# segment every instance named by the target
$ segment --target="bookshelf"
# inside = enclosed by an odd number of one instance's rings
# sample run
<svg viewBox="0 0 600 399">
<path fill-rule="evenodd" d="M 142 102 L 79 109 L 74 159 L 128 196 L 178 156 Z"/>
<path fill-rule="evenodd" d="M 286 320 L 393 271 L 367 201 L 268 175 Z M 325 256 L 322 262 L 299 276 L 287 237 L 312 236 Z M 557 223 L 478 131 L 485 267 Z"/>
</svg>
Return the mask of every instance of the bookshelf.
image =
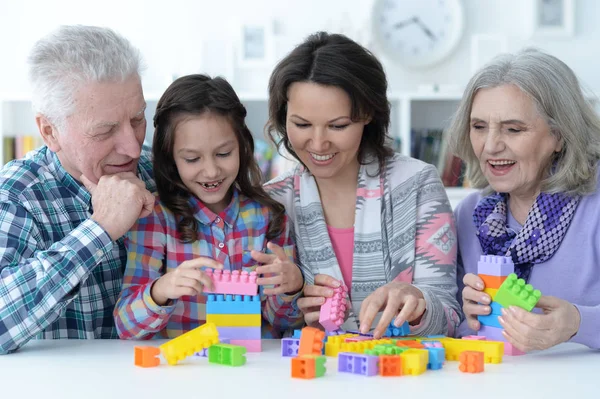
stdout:
<svg viewBox="0 0 600 399">
<path fill-rule="evenodd" d="M 390 92 L 388 96 L 392 106 L 391 127 L 390 133 L 395 140 L 399 151 L 405 155 L 419 157 L 419 154 L 411 153 L 415 132 L 440 131 L 446 127 L 460 100 L 462 93 L 438 93 Z M 31 107 L 30 96 L 26 93 L 0 93 L 0 148 L 1 164 L 4 165 L 8 160 L 4 159 L 4 137 L 39 136 Z M 268 117 L 267 93 L 251 92 L 241 92 L 237 93 L 248 110 L 247 124 L 256 137 L 264 139 L 263 130 Z M 151 143 L 153 128 L 152 120 L 157 103 L 162 93 L 152 92 L 146 92 L 145 96 L 147 103 L 146 117 L 148 121 L 146 135 L 146 142 Z M 446 187 L 453 208 L 463 198 L 475 190 L 459 187 Z M 441 142 L 436 144 L 436 150 L 428 152 L 428 156 L 439 156 Z M 439 168 L 443 167 L 438 159 L 423 159 L 433 164 Z M 430 137 L 425 140 L 421 137 L 422 142 L 429 143 Z"/>
</svg>

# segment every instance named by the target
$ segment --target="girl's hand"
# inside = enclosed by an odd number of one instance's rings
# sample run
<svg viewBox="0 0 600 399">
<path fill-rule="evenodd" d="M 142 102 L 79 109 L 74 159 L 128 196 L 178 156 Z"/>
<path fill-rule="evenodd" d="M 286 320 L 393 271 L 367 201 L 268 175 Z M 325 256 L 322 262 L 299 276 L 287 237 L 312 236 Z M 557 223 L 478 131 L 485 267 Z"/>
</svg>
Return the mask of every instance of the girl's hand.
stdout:
<svg viewBox="0 0 600 399">
<path fill-rule="evenodd" d="M 341 286 L 341 282 L 328 275 L 319 274 L 315 276 L 314 285 L 307 285 L 304 290 L 304 296 L 297 301 L 298 306 L 303 313 L 306 325 L 318 328 L 322 328 L 319 323 L 320 309 L 324 303 L 326 298 L 333 297 L 334 291 L 332 290 Z"/>
<path fill-rule="evenodd" d="M 491 302 L 491 297 L 482 291 L 484 288 L 484 283 L 482 279 L 475 274 L 469 273 L 464 276 L 463 281 L 465 287 L 462 292 L 463 300 L 463 310 L 470 329 L 477 331 L 480 329 L 480 324 L 477 318 L 477 315 L 489 315 L 491 312 L 491 308 L 489 305 Z"/>
<path fill-rule="evenodd" d="M 301 290 L 304 284 L 303 276 L 298 266 L 292 262 L 283 249 L 279 246 L 269 241 L 267 247 L 273 254 L 266 254 L 252 249 L 251 255 L 253 259 L 263 265 L 256 267 L 255 272 L 269 277 L 261 277 L 257 279 L 257 284 L 262 286 L 265 285 L 273 285 L 275 288 L 264 288 L 264 295 L 296 294 Z"/>
<path fill-rule="evenodd" d="M 203 293 L 203 286 L 207 286 L 210 290 L 213 288 L 212 283 L 212 279 L 199 268 L 204 267 L 209 267 L 215 269 L 223 269 L 223 265 L 212 259 L 204 257 L 200 257 L 191 260 L 185 261 L 176 268 L 167 271 L 167 273 L 154 282 L 151 288 L 151 296 L 155 303 L 160 306 L 164 306 L 170 299 L 177 299 L 183 296 L 194 296 Z"/>
<path fill-rule="evenodd" d="M 359 317 L 360 327 L 360 333 L 367 334 L 370 330 L 375 317 L 382 309 L 383 312 L 379 322 L 373 333 L 374 339 L 379 339 L 385 332 L 393 319 L 396 326 L 400 326 L 406 321 L 410 322 L 419 319 L 424 313 L 426 309 L 426 305 L 424 297 L 421 291 L 413 285 L 405 282 L 395 282 L 393 281 L 379 288 L 367 297 L 362 304 Z"/>
</svg>

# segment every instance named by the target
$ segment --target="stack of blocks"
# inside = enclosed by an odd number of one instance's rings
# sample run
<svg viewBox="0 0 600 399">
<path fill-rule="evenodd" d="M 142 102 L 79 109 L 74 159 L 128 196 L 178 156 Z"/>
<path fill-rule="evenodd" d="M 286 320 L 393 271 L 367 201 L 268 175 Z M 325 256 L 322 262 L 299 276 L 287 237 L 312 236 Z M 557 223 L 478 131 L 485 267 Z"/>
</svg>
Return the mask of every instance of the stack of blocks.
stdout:
<svg viewBox="0 0 600 399">
<path fill-rule="evenodd" d="M 513 347 L 510 343 L 506 341 L 502 333 L 502 327 L 498 319 L 501 314 L 502 307 L 508 307 L 513 305 L 521 307 L 527 311 L 531 311 L 541 296 L 540 290 L 534 290 L 532 286 L 527 284 L 514 273 L 514 265 L 511 258 L 502 256 L 482 255 L 478 264 L 478 275 L 484 282 L 485 287 L 484 290 L 492 299 L 491 306 L 491 314 L 484 316 L 477 316 L 482 328 L 478 331 L 478 336 L 482 336 L 489 340 L 504 342 L 504 355 L 521 355 L 525 353 Z"/>
<path fill-rule="evenodd" d="M 219 337 L 229 339 L 229 344 L 242 346 L 246 348 L 248 352 L 261 352 L 261 302 L 256 281 L 257 277 L 255 272 L 225 271 L 208 269 L 206 273 L 213 281 L 213 290 L 204 290 L 207 294 L 206 313 L 206 321 L 215 324 L 219 333 Z"/>
<path fill-rule="evenodd" d="M 311 379 L 324 376 L 326 370 L 325 366 L 326 360 L 325 356 L 322 356 L 323 342 L 325 336 L 324 332 L 312 327 L 304 327 L 302 331 L 298 347 L 291 350 L 297 352 L 297 357 L 291 358 L 291 374 L 292 378 Z M 282 355 L 289 356 L 283 353 L 283 340 L 282 343 Z"/>
</svg>

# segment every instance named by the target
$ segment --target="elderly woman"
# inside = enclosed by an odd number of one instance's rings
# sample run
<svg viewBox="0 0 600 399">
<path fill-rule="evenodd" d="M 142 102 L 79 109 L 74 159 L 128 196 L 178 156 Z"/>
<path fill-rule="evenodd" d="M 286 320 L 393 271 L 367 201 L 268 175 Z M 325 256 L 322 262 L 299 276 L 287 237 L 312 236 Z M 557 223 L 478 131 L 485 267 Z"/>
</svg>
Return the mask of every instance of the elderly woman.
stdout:
<svg viewBox="0 0 600 399">
<path fill-rule="evenodd" d="M 451 209 L 443 186 L 435 168 L 417 160 L 395 154 L 387 144 L 391 105 L 386 98 L 387 80 L 381 64 L 372 54 L 345 36 L 318 32 L 297 47 L 276 66 L 269 83 L 269 130 L 275 143 L 280 144 L 300 163 L 297 167 L 266 185 L 267 192 L 284 205 L 293 224 L 299 262 L 306 280 L 305 297 L 297 300 L 308 325 L 318 326 L 320 307 L 342 281 L 348 286 L 352 307 L 343 329 L 369 332 L 379 311 L 383 311 L 373 335 L 381 336 L 392 320 L 398 325 L 409 320 L 417 334 L 453 334 L 460 321 L 461 313 L 456 297 L 456 241 Z"/>
<path fill-rule="evenodd" d="M 600 233 L 600 196 L 597 185 L 600 153 L 600 120 L 584 96 L 578 81 L 572 70 L 557 58 L 536 50 L 525 50 L 514 55 L 500 56 L 487 65 L 470 80 L 459 108 L 450 128 L 456 152 L 467 164 L 467 176 L 473 186 L 482 190 L 465 198 L 455 210 L 459 243 L 459 280 L 464 274 L 463 307 L 469 329 L 477 330 L 481 327 L 476 315 L 490 314 L 490 296 L 482 292 L 484 283 L 476 274 L 478 260 L 481 254 L 508 256 L 512 258 L 517 274 L 543 293 L 533 313 L 512 306 L 503 310 L 499 318 L 505 340 L 522 351 L 548 348 L 566 341 L 581 343 L 594 348 L 600 348 Z"/>
</svg>

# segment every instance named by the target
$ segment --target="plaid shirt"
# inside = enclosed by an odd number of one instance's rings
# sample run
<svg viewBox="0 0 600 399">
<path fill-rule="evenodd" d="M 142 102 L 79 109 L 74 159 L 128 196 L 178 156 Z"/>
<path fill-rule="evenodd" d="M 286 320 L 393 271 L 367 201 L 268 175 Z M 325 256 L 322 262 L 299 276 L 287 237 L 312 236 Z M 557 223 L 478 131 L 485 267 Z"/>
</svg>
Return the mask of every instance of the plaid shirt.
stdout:
<svg viewBox="0 0 600 399">
<path fill-rule="evenodd" d="M 117 338 L 112 312 L 122 284 L 122 273 L 126 260 L 124 237 L 113 243 L 103 228 L 91 219 L 91 196 L 86 189 L 64 170 L 55 154 L 45 146 L 28 154 L 25 158 L 10 162 L 0 172 L 0 354 L 13 352 L 32 338 L 56 339 L 61 338 L 85 339 L 98 338 Z M 148 149 L 144 148 L 138 165 L 138 174 L 150 191 L 155 191 Z"/>
<path fill-rule="evenodd" d="M 178 240 L 176 220 L 173 214 L 157 200 L 153 213 L 133 226 L 127 236 L 126 243 L 129 253 L 124 279 L 123 290 L 115 308 L 115 321 L 120 338 L 150 339 L 155 338 L 173 338 L 203 324 L 206 318 L 205 307 L 206 299 L 204 295 L 183 297 L 168 306 L 159 306 L 153 300 L 150 294 L 151 285 L 168 270 L 172 270 L 185 261 L 201 256 L 210 257 L 222 263 L 225 270 L 238 270 L 253 271 L 257 265 L 250 255 L 252 249 L 266 251 L 266 233 L 269 227 L 270 213 L 268 208 L 235 191 L 229 206 L 218 215 L 209 210 L 204 204 L 193 196 L 189 198 L 198 224 L 200 239 L 190 243 L 183 243 Z M 294 295 L 262 296 L 263 327 L 263 337 L 280 337 L 285 330 L 302 326 L 303 318 L 296 302 L 301 293 Z M 286 219 L 284 232 L 272 242 L 284 248 L 289 257 L 294 259 L 294 246 L 289 234 L 289 226 Z"/>
</svg>

